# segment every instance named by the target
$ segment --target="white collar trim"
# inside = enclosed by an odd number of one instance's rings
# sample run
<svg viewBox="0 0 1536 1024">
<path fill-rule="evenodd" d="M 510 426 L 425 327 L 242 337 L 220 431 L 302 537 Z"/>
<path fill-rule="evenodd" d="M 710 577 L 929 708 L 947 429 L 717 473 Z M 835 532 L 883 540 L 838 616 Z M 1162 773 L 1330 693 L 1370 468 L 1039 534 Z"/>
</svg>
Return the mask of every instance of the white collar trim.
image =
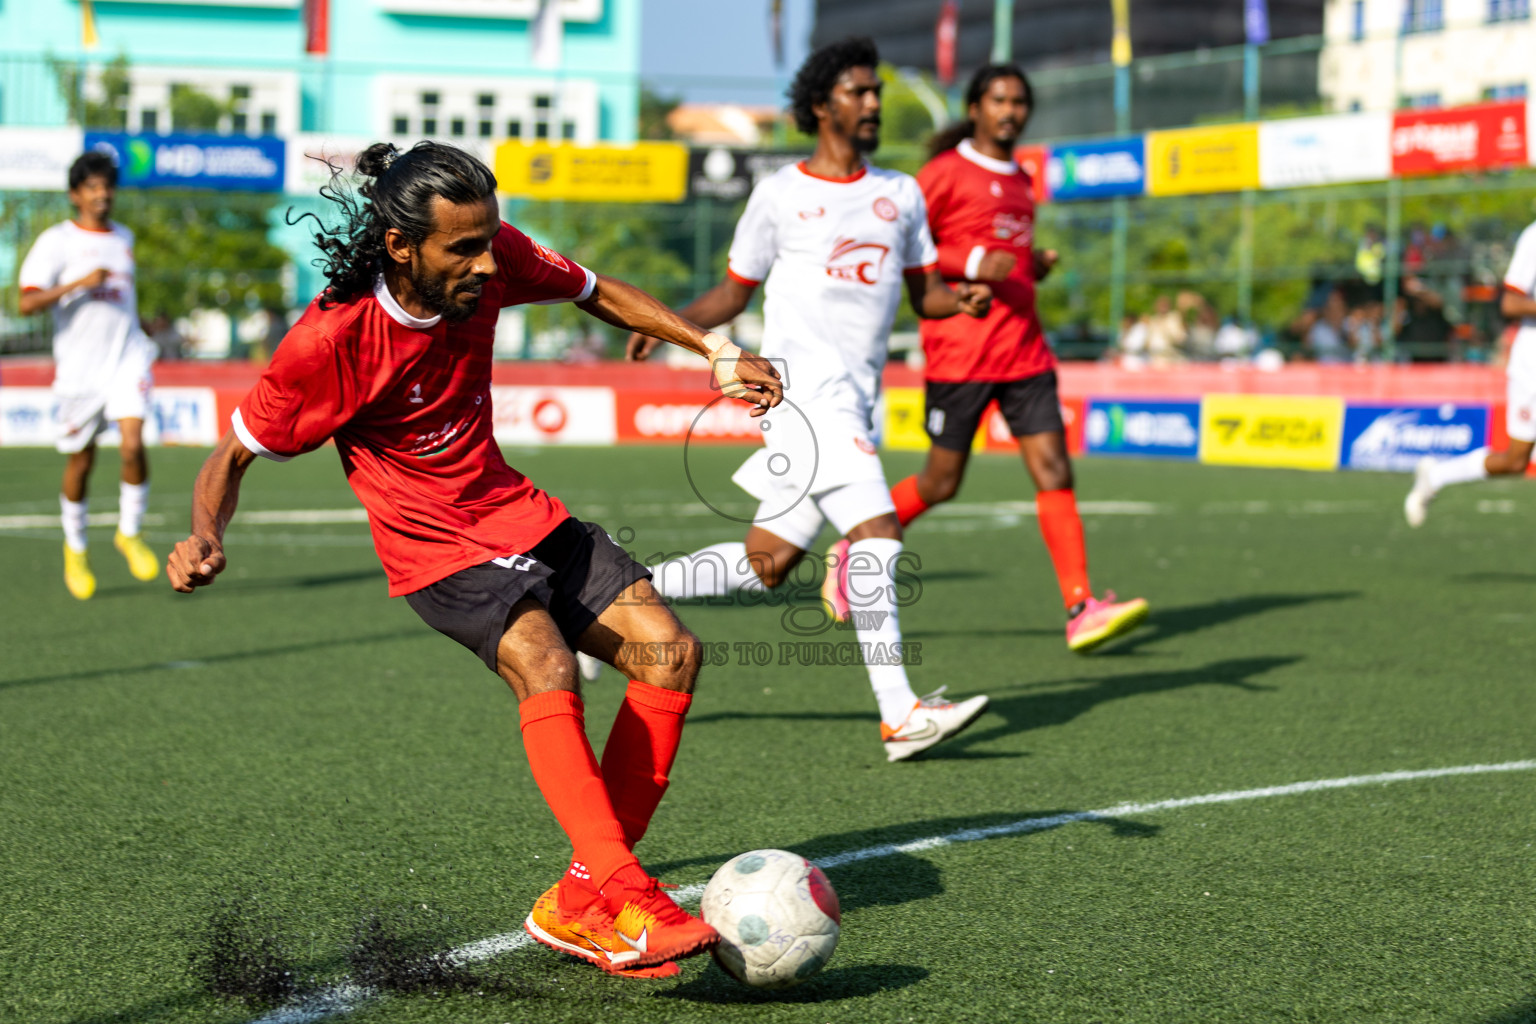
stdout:
<svg viewBox="0 0 1536 1024">
<path fill-rule="evenodd" d="M 1019 169 L 1018 165 L 1011 160 L 1001 160 L 987 156 L 977 151 L 970 139 L 963 139 L 958 146 L 958 153 L 964 158 L 975 164 L 995 173 L 1009 175 L 1018 173 Z"/>
<path fill-rule="evenodd" d="M 376 299 L 390 317 L 405 327 L 420 330 L 430 329 L 441 320 L 441 314 L 425 319 L 417 318 L 406 312 L 389 290 L 385 283 L 384 276 L 380 273 L 375 280 L 374 295 Z"/>
</svg>

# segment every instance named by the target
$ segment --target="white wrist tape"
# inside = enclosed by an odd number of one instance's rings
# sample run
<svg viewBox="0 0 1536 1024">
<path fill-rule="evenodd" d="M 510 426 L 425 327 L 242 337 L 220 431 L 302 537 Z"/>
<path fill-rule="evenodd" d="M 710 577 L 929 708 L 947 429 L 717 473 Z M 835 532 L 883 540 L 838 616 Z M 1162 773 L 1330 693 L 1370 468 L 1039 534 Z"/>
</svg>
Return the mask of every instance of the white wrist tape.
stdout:
<svg viewBox="0 0 1536 1024">
<path fill-rule="evenodd" d="M 706 352 L 707 356 L 712 362 L 728 346 L 736 351 L 740 351 L 729 338 L 716 332 L 707 332 L 701 340 Z"/>
<path fill-rule="evenodd" d="M 969 254 L 964 269 L 964 276 L 966 280 L 975 281 L 980 271 L 980 264 L 987 251 L 984 246 L 978 245 L 973 248 Z"/>
</svg>

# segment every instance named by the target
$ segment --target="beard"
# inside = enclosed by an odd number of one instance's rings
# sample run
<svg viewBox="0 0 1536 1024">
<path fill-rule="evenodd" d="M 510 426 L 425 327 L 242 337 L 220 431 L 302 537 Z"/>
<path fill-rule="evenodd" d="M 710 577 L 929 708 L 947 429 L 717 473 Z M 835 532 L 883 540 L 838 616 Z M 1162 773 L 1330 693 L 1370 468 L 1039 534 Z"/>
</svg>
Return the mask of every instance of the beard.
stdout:
<svg viewBox="0 0 1536 1024">
<path fill-rule="evenodd" d="M 864 136 L 856 131 L 852 139 L 854 149 L 861 154 L 873 153 L 878 149 L 880 142 L 877 123 L 877 132 L 872 136 Z"/>
<path fill-rule="evenodd" d="M 478 276 L 459 286 L 450 295 L 444 278 L 431 275 L 413 262 L 410 271 L 411 285 L 421 299 L 432 307 L 438 310 L 445 321 L 456 324 L 465 322 L 474 316 L 478 308 L 480 294 L 464 290 L 485 283 L 486 279 Z"/>
</svg>

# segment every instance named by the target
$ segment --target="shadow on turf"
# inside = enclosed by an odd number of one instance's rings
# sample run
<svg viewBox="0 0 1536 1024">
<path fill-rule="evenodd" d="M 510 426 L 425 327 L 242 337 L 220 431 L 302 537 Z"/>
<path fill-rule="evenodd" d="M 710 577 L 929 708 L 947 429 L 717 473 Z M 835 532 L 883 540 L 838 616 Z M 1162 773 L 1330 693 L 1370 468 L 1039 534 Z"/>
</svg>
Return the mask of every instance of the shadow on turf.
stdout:
<svg viewBox="0 0 1536 1024">
<path fill-rule="evenodd" d="M 1144 671 L 1107 677 L 1084 677 L 1062 680 L 1052 685 L 1088 684 L 1069 691 L 992 698 L 987 709 L 988 715 L 1001 715 L 1005 724 L 965 733 L 937 747 L 923 760 L 942 760 L 963 757 L 970 746 L 1032 729 L 1065 724 L 1105 702 L 1146 694 L 1163 692 L 1199 685 L 1223 685 L 1257 693 L 1274 689 L 1252 682 L 1253 678 L 1299 662 L 1302 655 L 1225 659 L 1196 668 L 1154 672 Z"/>
<path fill-rule="evenodd" d="M 352 637 L 340 637 L 252 650 L 202 655 L 184 662 L 172 660 L 133 666 L 118 666 L 77 672 L 0 681 L 0 690 L 22 686 L 89 680 L 112 676 L 176 670 L 258 658 L 278 656 L 328 648 L 416 638 L 414 633 L 395 631 Z"/>
<path fill-rule="evenodd" d="M 1532 997 L 1514 1006 L 1500 1012 L 1482 1022 L 1482 1024 L 1536 1024 L 1536 997 Z"/>
<path fill-rule="evenodd" d="M 761 991 L 748 988 L 733 979 L 713 963 L 699 978 L 658 994 L 658 998 L 675 998 L 694 1002 L 718 1004 L 778 1004 L 791 1003 L 812 1004 L 864 997 L 907 987 L 928 978 L 929 970 L 911 965 L 871 965 L 825 970 L 803 984 L 787 990 Z"/>
</svg>

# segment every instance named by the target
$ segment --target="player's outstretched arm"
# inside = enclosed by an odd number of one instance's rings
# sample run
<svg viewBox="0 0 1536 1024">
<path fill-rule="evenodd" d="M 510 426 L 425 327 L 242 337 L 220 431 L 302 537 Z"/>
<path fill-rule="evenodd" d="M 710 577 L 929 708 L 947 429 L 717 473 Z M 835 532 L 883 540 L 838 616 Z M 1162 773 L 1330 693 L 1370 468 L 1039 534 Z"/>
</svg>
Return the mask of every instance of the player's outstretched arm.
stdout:
<svg viewBox="0 0 1536 1024">
<path fill-rule="evenodd" d="M 782 401 L 782 384 L 778 373 L 768 361 L 752 353 L 745 352 L 724 336 L 705 329 L 696 323 L 673 311 L 645 292 L 618 279 L 596 274 L 597 282 L 591 297 L 577 306 L 609 324 L 672 343 L 707 358 L 724 395 L 755 404 L 752 415 L 762 415 Z"/>
<path fill-rule="evenodd" d="M 713 328 L 732 321 L 746 309 L 755 288 L 731 277 L 727 278 L 679 311 L 680 316 L 702 327 Z M 630 360 L 641 361 L 647 358 L 661 341 L 637 331 L 631 334 L 626 343 L 626 355 Z"/>
<path fill-rule="evenodd" d="M 256 456 L 240 442 L 233 431 L 228 431 L 205 462 L 196 480 L 192 505 L 192 528 L 190 536 L 176 545 L 168 557 L 167 575 L 174 589 L 184 593 L 192 593 L 197 587 L 211 585 L 227 563 L 222 544 L 224 532 L 236 509 L 240 480 Z"/>
<path fill-rule="evenodd" d="M 104 268 L 99 268 L 74 281 L 65 283 L 46 289 L 35 289 L 22 292 L 18 300 L 18 310 L 21 316 L 28 316 L 44 311 L 58 302 L 65 296 L 78 289 L 91 289 L 99 287 L 108 279 L 110 272 Z"/>
<path fill-rule="evenodd" d="M 938 270 L 934 269 L 924 272 L 914 271 L 906 275 L 910 303 L 918 316 L 927 319 L 941 319 L 961 314 L 978 318 L 986 316 L 989 309 L 992 295 L 991 290 L 987 285 L 973 282 L 958 282 L 952 287 L 946 284 Z"/>
</svg>

